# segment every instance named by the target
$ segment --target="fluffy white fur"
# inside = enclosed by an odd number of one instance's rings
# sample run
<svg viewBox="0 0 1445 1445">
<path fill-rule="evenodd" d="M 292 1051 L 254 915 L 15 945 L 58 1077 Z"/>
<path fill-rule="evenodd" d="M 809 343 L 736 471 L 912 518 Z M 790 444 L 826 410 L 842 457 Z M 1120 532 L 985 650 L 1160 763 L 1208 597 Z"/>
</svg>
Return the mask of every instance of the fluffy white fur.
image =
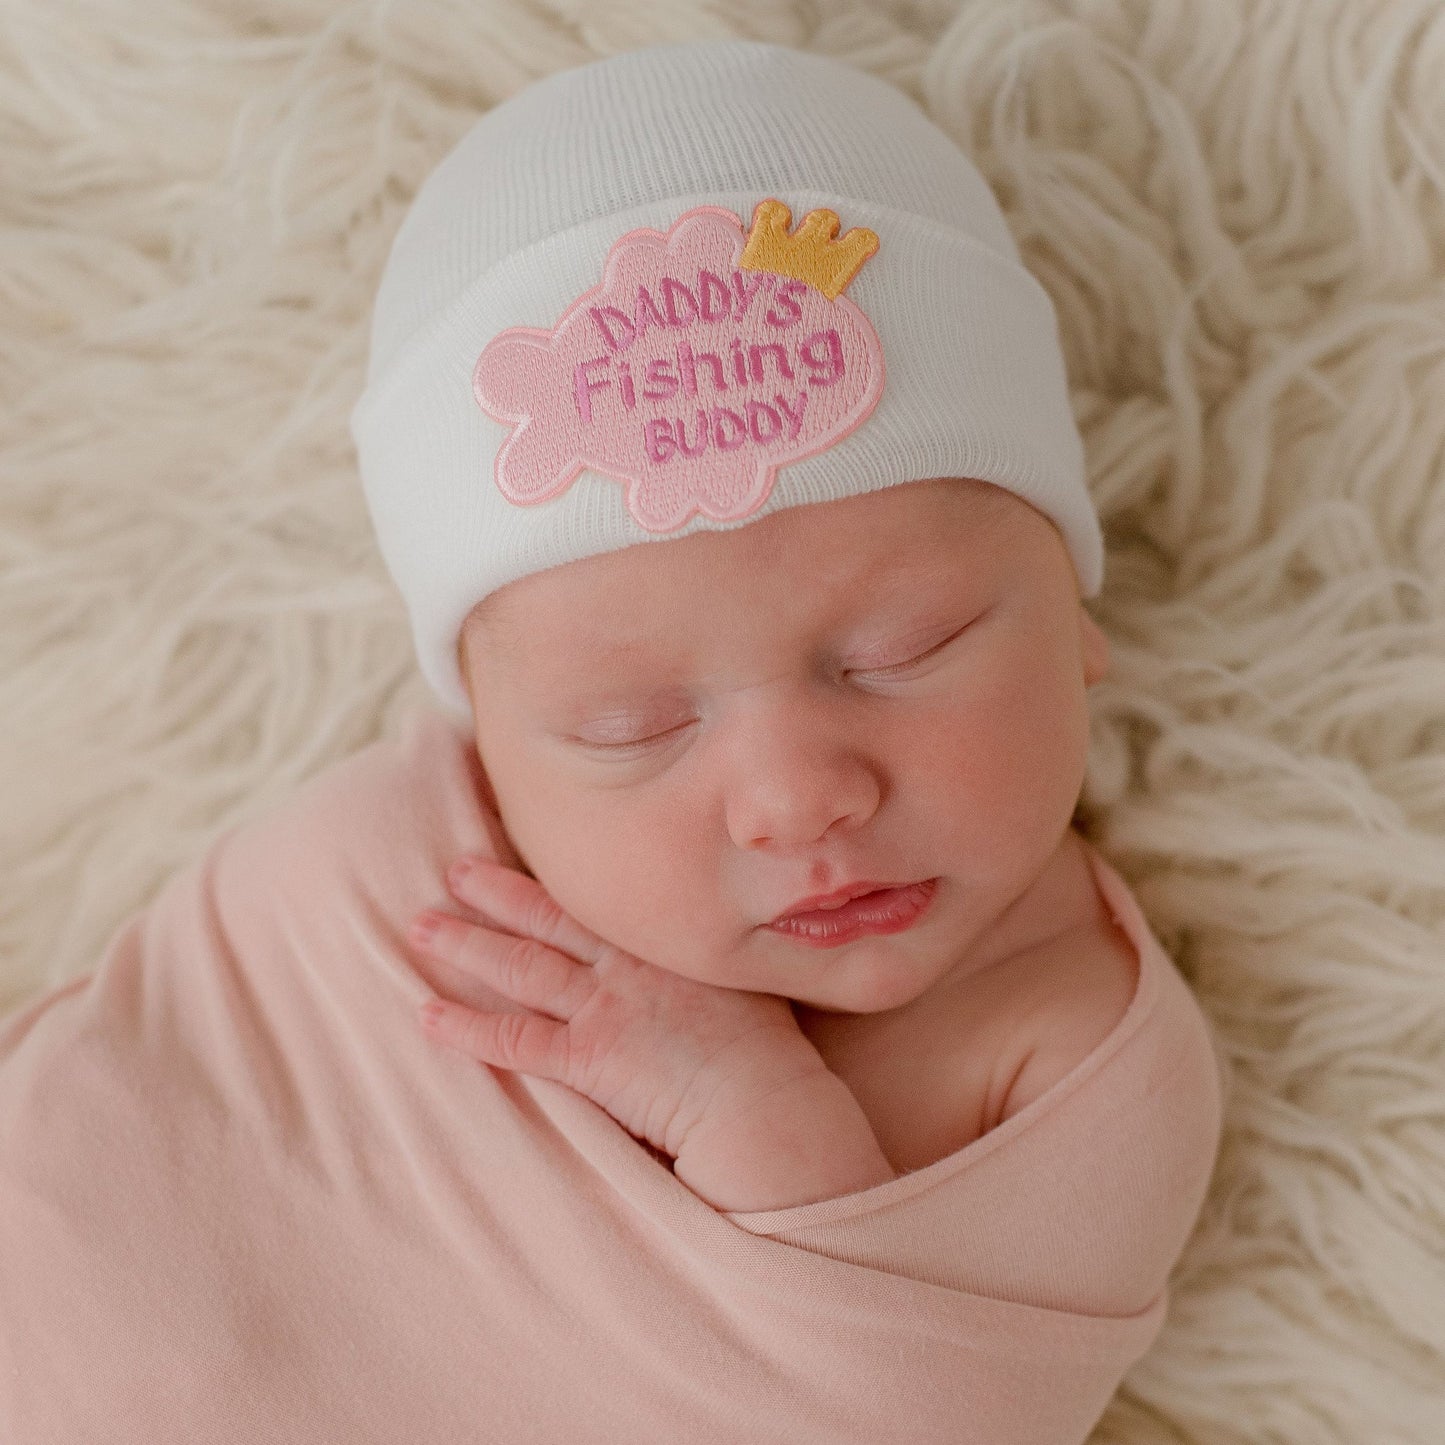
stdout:
<svg viewBox="0 0 1445 1445">
<path fill-rule="evenodd" d="M 1231 1082 L 1225 1140 L 1210 1200 L 1179 1267 L 1167 1330 L 1122 1386 L 1094 1437 L 1107 1442 L 1433 1442 L 1445 1439 L 1445 252 L 1445 10 L 1434 0 L 730 0 L 375 0 L 44 0 L 0 15 L 0 896 L 0 1008 L 91 969 L 117 926 L 210 839 L 393 725 L 426 694 L 364 513 L 344 419 L 362 381 L 370 294 L 410 194 L 477 113 L 539 75 L 639 44 L 723 34 L 768 39 L 836 54 L 902 84 L 975 156 L 996 188 L 1027 259 L 1055 299 L 1109 553 L 1104 595 L 1089 606 L 1114 643 L 1113 675 L 1099 686 L 1083 826 L 1125 875 L 1216 1026 Z"/>
</svg>

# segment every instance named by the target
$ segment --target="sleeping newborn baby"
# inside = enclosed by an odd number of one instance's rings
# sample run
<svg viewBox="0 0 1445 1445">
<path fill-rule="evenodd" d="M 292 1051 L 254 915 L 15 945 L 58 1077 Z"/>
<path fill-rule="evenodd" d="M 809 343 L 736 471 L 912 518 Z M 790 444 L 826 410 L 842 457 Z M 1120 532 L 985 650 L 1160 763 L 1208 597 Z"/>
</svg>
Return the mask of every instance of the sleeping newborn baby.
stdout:
<svg viewBox="0 0 1445 1445">
<path fill-rule="evenodd" d="M 488 596 L 464 624 L 460 648 L 491 800 L 536 889 L 475 866 L 457 881 L 457 897 L 511 927 L 503 935 L 441 913 L 426 948 L 464 973 L 568 1023 L 523 1024 L 503 1039 L 469 1009 L 445 1011 L 442 1035 L 493 1064 L 531 1069 L 577 1086 L 678 1164 L 678 1175 L 728 1210 L 794 1204 L 878 1182 L 950 1154 L 1027 1105 L 1088 1055 L 1121 1018 L 1136 989 L 1136 956 L 1104 904 L 1072 820 L 1089 743 L 1086 687 L 1106 671 L 1107 642 L 1082 605 L 1070 556 L 1052 522 L 1008 491 L 969 478 L 927 480 L 773 514 L 749 527 L 585 558 L 513 582 Z M 746 1086 L 731 1133 L 708 1132 L 705 1167 L 683 1145 L 694 1111 Z M 599 939 L 576 951 L 601 958 L 595 979 L 561 959 L 581 923 Z M 513 948 L 529 922 L 558 950 Z M 658 966 L 641 968 L 601 952 L 600 940 Z M 715 990 L 746 991 L 748 1007 Z"/>
<path fill-rule="evenodd" d="M 213 845 L 118 931 L 94 971 L 0 1019 L 0 1441 L 506 1443 L 1078 1445 L 1164 1325 L 1170 1273 L 1198 1218 L 1221 1134 L 1222 1078 L 1208 1022 L 1120 876 L 1072 825 L 1087 766 L 1089 686 L 1107 673 L 1108 645 L 1083 605 L 1102 585 L 1103 553 L 1049 298 L 1023 265 L 988 185 L 952 141 L 892 85 L 840 63 L 766 43 L 728 41 L 648 47 L 546 77 L 484 114 L 425 181 L 395 239 L 376 300 L 367 383 L 350 420 L 378 544 L 408 610 L 420 668 L 439 700 Z"/>
</svg>

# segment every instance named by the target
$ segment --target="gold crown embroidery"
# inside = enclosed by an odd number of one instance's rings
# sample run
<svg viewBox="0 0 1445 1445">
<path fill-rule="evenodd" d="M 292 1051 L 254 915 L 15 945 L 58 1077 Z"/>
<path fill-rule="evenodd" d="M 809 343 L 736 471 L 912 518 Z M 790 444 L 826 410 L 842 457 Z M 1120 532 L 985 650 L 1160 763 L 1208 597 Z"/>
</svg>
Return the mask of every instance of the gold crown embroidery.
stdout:
<svg viewBox="0 0 1445 1445">
<path fill-rule="evenodd" d="M 748 269 L 762 269 L 804 281 L 833 301 L 843 292 L 866 261 L 879 249 L 879 238 L 873 230 L 857 226 L 835 241 L 841 223 L 836 212 L 822 207 L 809 212 L 791 236 L 791 209 L 777 198 L 767 198 L 755 206 L 750 234 L 738 264 Z"/>
</svg>

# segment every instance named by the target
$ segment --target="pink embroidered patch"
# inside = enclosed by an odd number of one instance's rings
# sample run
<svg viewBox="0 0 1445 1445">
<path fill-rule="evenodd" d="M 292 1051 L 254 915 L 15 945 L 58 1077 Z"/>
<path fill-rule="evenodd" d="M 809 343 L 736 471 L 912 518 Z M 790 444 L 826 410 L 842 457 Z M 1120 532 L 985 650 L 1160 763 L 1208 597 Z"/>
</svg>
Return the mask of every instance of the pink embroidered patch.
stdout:
<svg viewBox="0 0 1445 1445">
<path fill-rule="evenodd" d="M 777 468 L 823 450 L 854 430 L 870 414 L 883 390 L 882 346 L 868 317 L 841 292 L 879 244 L 875 232 L 857 227 L 835 242 L 839 217 L 826 209 L 813 210 L 792 236 L 787 205 L 771 197 L 757 204 L 748 236 L 734 212 L 702 205 L 683 214 L 666 233 L 639 227 L 616 240 L 607 255 L 600 284 L 573 301 L 553 330 L 514 326 L 496 335 L 481 352 L 472 375 L 473 394 L 485 413 L 513 428 L 495 459 L 495 483 L 514 504 L 534 505 L 562 493 L 585 468 L 622 483 L 629 512 L 650 532 L 676 531 L 698 511 L 719 520 L 741 519 L 757 511 L 769 496 Z"/>
</svg>

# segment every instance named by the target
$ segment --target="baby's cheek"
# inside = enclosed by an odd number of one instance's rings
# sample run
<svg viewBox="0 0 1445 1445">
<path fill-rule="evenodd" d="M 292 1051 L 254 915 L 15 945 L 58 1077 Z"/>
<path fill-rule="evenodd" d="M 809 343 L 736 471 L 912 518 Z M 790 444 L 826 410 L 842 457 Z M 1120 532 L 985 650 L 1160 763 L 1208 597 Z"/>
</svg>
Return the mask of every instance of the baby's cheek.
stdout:
<svg viewBox="0 0 1445 1445">
<path fill-rule="evenodd" d="M 726 910 L 715 890 L 704 896 L 684 888 L 679 881 L 669 884 L 665 877 L 655 878 L 646 890 L 639 889 L 627 903 L 619 928 L 632 942 L 623 946 L 644 960 L 700 982 L 728 985 L 736 969 L 735 956 L 751 930 L 747 921 Z"/>
<path fill-rule="evenodd" d="M 708 977 L 712 952 L 708 920 L 699 909 L 680 908 L 676 902 L 664 896 L 629 914 L 628 926 L 635 943 L 631 951 L 660 967 L 703 981 L 711 981 Z"/>
<path fill-rule="evenodd" d="M 613 845 L 580 846 L 575 836 L 539 859 L 538 879 L 559 906 L 590 931 L 624 951 L 664 967 L 681 931 L 677 922 L 677 907 L 666 878 L 647 874 L 625 850 Z"/>
</svg>

